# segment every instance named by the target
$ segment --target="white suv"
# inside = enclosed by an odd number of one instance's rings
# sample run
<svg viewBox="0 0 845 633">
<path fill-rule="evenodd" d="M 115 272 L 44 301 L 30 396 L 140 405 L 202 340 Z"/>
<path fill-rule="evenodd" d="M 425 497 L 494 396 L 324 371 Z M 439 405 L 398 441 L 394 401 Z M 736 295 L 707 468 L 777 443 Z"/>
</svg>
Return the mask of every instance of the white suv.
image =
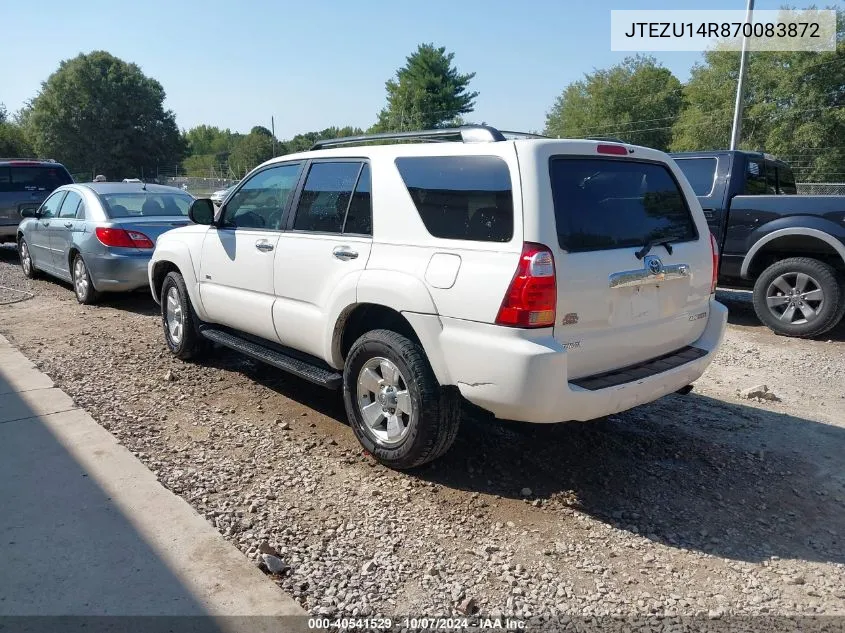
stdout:
<svg viewBox="0 0 845 633">
<path fill-rule="evenodd" d="M 723 336 L 728 310 L 714 299 L 716 249 L 695 194 L 672 158 L 652 149 L 602 141 L 519 138 L 482 125 L 457 129 L 349 138 L 321 142 L 307 152 L 276 158 L 251 171 L 216 212 L 210 200 L 195 200 L 190 213 L 195 224 L 161 235 L 148 269 L 153 296 L 160 302 L 166 343 L 178 358 L 191 358 L 213 341 L 327 387 L 342 388 L 349 421 L 361 444 L 381 462 L 395 468 L 411 468 L 443 455 L 455 438 L 464 399 L 502 419 L 541 423 L 592 419 L 622 411 L 685 388 L 706 370 Z M 414 143 L 373 144 L 397 137 Z"/>
</svg>

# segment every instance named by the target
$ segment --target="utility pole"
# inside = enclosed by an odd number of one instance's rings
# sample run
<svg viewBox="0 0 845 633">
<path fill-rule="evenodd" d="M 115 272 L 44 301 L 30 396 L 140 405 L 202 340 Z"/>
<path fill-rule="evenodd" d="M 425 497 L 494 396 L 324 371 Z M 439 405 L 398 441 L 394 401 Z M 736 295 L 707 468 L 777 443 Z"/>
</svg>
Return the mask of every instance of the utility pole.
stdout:
<svg viewBox="0 0 845 633">
<path fill-rule="evenodd" d="M 743 34 L 739 74 L 733 122 L 730 146 L 730 150 L 736 150 L 740 141 L 742 124 L 743 102 L 746 74 L 748 38 Z M 751 24 L 754 5 L 754 0 L 748 0 L 745 22 Z"/>
<path fill-rule="evenodd" d="M 275 117 L 271 116 L 271 124 L 272 146 L 272 152 L 274 158 L 276 155 L 276 141 L 274 123 L 274 118 Z"/>
</svg>

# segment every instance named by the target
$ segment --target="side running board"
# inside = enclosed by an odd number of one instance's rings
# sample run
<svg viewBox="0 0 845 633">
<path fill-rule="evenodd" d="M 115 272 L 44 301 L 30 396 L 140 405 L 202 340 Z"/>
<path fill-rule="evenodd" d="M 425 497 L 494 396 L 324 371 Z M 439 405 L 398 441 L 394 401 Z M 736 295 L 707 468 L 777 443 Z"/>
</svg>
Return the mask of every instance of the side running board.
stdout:
<svg viewBox="0 0 845 633">
<path fill-rule="evenodd" d="M 284 353 L 223 330 L 208 327 L 204 327 L 199 331 L 205 338 L 265 363 L 283 370 L 316 384 L 331 389 L 339 389 L 342 384 L 342 374 L 337 371 Z"/>
</svg>

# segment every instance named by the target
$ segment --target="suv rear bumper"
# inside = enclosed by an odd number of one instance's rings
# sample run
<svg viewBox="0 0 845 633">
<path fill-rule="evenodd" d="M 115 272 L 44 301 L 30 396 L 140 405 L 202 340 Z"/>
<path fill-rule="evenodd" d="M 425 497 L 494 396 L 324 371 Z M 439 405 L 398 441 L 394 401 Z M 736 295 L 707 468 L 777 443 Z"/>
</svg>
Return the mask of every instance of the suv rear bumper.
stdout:
<svg viewBox="0 0 845 633">
<path fill-rule="evenodd" d="M 497 418 L 536 423 L 550 423 L 575 420 L 585 421 L 620 412 L 672 393 L 698 379 L 712 360 L 723 338 L 727 319 L 727 307 L 711 299 L 708 321 L 703 334 L 689 346 L 703 352 L 689 355 L 692 360 L 658 373 L 605 388 L 585 389 L 567 381 L 567 353 L 552 336 L 530 339 L 503 335 L 502 328 L 489 326 L 467 328 L 451 327 L 448 319 L 444 319 L 440 342 L 444 363 L 462 395 L 472 403 L 493 413 Z"/>
</svg>

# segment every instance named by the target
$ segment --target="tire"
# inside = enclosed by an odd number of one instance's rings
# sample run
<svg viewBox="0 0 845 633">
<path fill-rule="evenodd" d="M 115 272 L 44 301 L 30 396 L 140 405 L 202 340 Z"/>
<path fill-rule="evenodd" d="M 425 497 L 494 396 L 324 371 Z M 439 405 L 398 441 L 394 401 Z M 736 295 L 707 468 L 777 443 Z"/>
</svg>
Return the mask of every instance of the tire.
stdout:
<svg viewBox="0 0 845 633">
<path fill-rule="evenodd" d="M 33 262 L 28 245 L 25 239 L 21 237 L 18 243 L 18 248 L 20 260 L 24 276 L 30 279 L 35 279 L 39 276 L 38 271 Z"/>
<path fill-rule="evenodd" d="M 382 329 L 365 333 L 353 345 L 346 359 L 343 376 L 344 401 L 350 425 L 362 446 L 384 465 L 397 470 L 409 469 L 432 461 L 446 453 L 456 438 L 460 422 L 460 398 L 454 390 L 439 385 L 422 348 L 419 344 L 396 332 Z M 369 415 L 364 410 L 364 406 L 371 406 Z M 393 369 L 398 370 L 398 376 L 392 373 Z"/>
<path fill-rule="evenodd" d="M 778 335 L 803 338 L 819 336 L 836 326 L 845 312 L 845 285 L 838 279 L 836 270 L 827 264 L 812 258 L 797 257 L 782 260 L 770 265 L 756 280 L 753 292 L 753 305 L 758 318 Z"/>
<path fill-rule="evenodd" d="M 200 356 L 206 350 L 205 340 L 199 332 L 198 325 L 199 321 L 193 309 L 182 274 L 175 272 L 171 272 L 165 277 L 161 291 L 161 312 L 165 341 L 170 352 L 179 359 L 186 360 Z"/>
<path fill-rule="evenodd" d="M 71 271 L 72 282 L 77 300 L 80 304 L 91 305 L 97 302 L 101 294 L 95 289 L 86 265 L 81 255 L 77 253 L 73 260 Z"/>
</svg>

